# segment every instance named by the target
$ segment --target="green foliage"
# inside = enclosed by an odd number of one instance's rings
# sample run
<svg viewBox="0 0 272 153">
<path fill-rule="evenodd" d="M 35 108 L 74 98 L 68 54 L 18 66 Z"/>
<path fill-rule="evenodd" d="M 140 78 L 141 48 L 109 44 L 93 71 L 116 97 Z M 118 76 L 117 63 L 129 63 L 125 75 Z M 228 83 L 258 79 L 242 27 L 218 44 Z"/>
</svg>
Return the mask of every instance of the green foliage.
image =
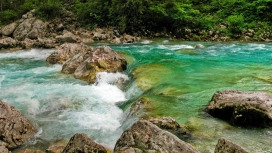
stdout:
<svg viewBox="0 0 272 153">
<path fill-rule="evenodd" d="M 6 24 L 16 19 L 17 19 L 18 15 L 15 11 L 11 10 L 8 10 L 1 12 L 0 15 L 1 16 L 0 25 L 2 24 Z"/>
<path fill-rule="evenodd" d="M 92 28 L 96 26 L 102 27 L 113 26 L 119 28 L 119 31 L 133 34 L 138 33 L 147 35 L 151 32 L 170 32 L 174 35 L 184 36 L 184 28 L 203 30 L 218 30 L 222 33 L 230 36 L 235 34 L 239 34 L 243 29 L 247 28 L 260 29 L 259 32 L 262 32 L 261 27 L 269 30 L 272 19 L 272 0 L 166 0 L 168 1 L 162 0 L 0 0 L 0 24 L 6 24 L 20 18 L 25 13 L 33 9 L 37 9 L 37 15 L 46 20 L 55 17 L 60 17 L 63 9 L 67 9 L 75 13 L 79 22 L 84 26 Z M 219 24 L 224 22 L 228 24 L 228 28 L 224 29 L 216 28 Z"/>
<path fill-rule="evenodd" d="M 40 2 L 39 5 L 38 9 L 37 10 L 37 14 L 42 18 L 46 19 L 50 19 L 58 16 L 59 15 L 62 8 L 62 5 L 60 1 L 58 0 L 45 0 L 44 2 Z"/>
<path fill-rule="evenodd" d="M 244 26 L 244 17 L 241 15 L 232 15 L 228 17 L 227 17 L 226 21 L 227 21 L 229 27 L 227 28 L 229 28 L 231 32 L 236 33 L 241 33 L 242 30 Z"/>
</svg>

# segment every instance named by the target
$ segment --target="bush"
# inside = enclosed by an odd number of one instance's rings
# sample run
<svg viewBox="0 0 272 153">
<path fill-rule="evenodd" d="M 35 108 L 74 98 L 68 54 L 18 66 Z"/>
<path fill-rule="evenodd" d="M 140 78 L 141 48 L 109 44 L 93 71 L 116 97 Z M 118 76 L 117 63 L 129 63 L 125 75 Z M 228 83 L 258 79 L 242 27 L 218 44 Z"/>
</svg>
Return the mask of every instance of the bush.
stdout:
<svg viewBox="0 0 272 153">
<path fill-rule="evenodd" d="M 46 0 L 46 2 L 41 2 L 40 5 L 37 10 L 37 13 L 41 18 L 46 19 L 50 19 L 56 17 L 60 14 L 62 7 L 61 2 L 58 0 Z"/>
<path fill-rule="evenodd" d="M 237 34 L 241 33 L 245 25 L 244 21 L 244 17 L 241 15 L 233 15 L 229 16 L 226 20 L 227 24 L 228 22 L 228 27 L 231 32 Z"/>
<path fill-rule="evenodd" d="M 18 17 L 18 15 L 15 11 L 11 10 L 7 10 L 0 13 L 1 18 L 0 19 L 0 25 L 8 24 L 9 23 L 17 19 Z"/>
</svg>

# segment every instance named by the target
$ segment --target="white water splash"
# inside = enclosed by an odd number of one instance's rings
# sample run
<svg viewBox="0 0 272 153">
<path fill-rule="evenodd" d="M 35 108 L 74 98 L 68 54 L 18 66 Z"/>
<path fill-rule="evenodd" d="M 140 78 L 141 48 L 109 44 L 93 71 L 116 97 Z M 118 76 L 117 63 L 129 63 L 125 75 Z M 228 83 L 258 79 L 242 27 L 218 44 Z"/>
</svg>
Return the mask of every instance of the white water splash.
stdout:
<svg viewBox="0 0 272 153">
<path fill-rule="evenodd" d="M 158 45 L 158 48 L 161 49 L 175 50 L 186 49 L 194 49 L 194 47 L 189 45 L 185 45 L 181 44 L 182 45 Z"/>
<path fill-rule="evenodd" d="M 50 55 L 54 50 L 50 49 L 32 49 L 30 50 L 21 50 L 16 52 L 0 53 L 0 59 L 9 58 L 21 58 L 25 59 L 24 58 L 28 59 L 39 60 L 44 59 Z"/>
</svg>

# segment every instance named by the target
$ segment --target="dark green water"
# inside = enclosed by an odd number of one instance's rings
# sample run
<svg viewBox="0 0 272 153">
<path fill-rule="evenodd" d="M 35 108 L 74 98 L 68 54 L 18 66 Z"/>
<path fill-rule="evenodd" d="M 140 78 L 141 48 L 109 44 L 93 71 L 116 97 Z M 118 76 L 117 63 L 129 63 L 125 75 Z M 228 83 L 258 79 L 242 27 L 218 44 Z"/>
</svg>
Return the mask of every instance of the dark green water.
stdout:
<svg viewBox="0 0 272 153">
<path fill-rule="evenodd" d="M 41 50 L 21 51 L 12 53 L 5 51 L 0 52 L 0 98 L 19 109 L 36 125 L 40 132 L 29 144 L 39 141 L 52 141 L 60 139 L 68 139 L 77 132 L 83 132 L 96 141 L 112 148 L 122 132 L 132 124 L 133 120 L 126 120 L 126 107 L 138 97 L 145 97 L 155 102 L 151 114 L 157 117 L 169 115 L 192 132 L 194 139 L 188 142 L 203 152 L 208 151 L 213 152 L 218 139 L 224 137 L 242 146 L 250 152 L 272 152 L 271 142 L 272 138 L 272 129 L 246 129 L 232 126 L 222 121 L 206 115 L 203 110 L 211 98 L 214 92 L 223 90 L 232 89 L 250 91 L 263 91 L 272 94 L 272 78 L 271 74 L 272 52 L 272 43 L 213 43 L 201 42 L 206 48 L 196 50 L 192 47 L 200 42 L 186 42 L 162 40 L 155 40 L 129 44 L 116 45 L 100 43 L 92 46 L 108 45 L 115 50 L 125 54 L 129 62 L 128 70 L 123 74 L 105 74 L 97 85 L 88 85 L 82 81 L 76 80 L 71 76 L 60 73 L 61 65 L 52 66 L 46 63 L 45 59 L 53 50 Z M 128 86 L 123 90 L 111 84 L 112 80 L 119 77 L 128 79 Z M 131 77 L 133 72 L 136 78 Z"/>
</svg>

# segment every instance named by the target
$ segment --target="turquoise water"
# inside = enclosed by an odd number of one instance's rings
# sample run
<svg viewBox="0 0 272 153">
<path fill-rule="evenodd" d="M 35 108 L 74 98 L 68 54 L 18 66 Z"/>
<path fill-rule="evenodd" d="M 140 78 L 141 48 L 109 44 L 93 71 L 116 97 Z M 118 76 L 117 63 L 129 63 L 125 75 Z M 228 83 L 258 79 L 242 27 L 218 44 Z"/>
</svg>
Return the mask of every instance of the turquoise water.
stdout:
<svg viewBox="0 0 272 153">
<path fill-rule="evenodd" d="M 85 133 L 94 140 L 112 149 L 116 141 L 124 130 L 128 128 L 136 119 L 127 118 L 128 106 L 139 97 L 147 97 L 155 103 L 151 112 L 152 116 L 171 116 L 190 131 L 195 138 L 188 142 L 201 151 L 213 151 L 218 139 L 224 137 L 240 145 L 251 152 L 272 152 L 271 142 L 272 138 L 272 129 L 246 129 L 232 126 L 222 121 L 206 115 L 203 110 L 211 98 L 214 92 L 229 89 L 233 89 L 249 91 L 263 91 L 272 94 L 272 79 L 271 75 L 272 51 L 272 43 L 220 43 L 200 42 L 206 47 L 202 49 L 193 49 L 198 42 L 187 42 L 163 40 L 147 40 L 133 44 L 114 45 L 105 43 L 90 44 L 94 46 L 107 45 L 125 55 L 129 61 L 129 66 L 125 73 L 112 74 L 102 73 L 96 85 L 89 85 L 82 81 L 74 79 L 73 76 L 60 73 L 62 65 L 48 65 L 45 60 L 54 50 L 43 50 L 39 49 L 23 50 L 16 52 L 0 51 L 0 99 L 16 107 L 33 122 L 39 131 L 26 145 L 63 139 L 68 140 L 75 133 Z M 123 89 L 115 85 L 119 77 L 127 80 L 127 84 Z"/>
</svg>

